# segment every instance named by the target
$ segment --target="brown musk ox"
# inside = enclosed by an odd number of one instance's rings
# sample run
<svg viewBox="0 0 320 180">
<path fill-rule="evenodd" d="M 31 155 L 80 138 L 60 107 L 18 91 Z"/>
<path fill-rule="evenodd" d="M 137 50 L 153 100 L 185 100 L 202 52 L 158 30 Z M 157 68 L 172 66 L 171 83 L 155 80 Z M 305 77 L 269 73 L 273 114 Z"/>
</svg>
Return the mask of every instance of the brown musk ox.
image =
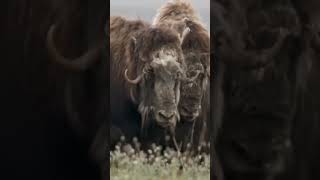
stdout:
<svg viewBox="0 0 320 180">
<path fill-rule="evenodd" d="M 177 131 L 185 132 L 189 132 L 188 136 L 185 136 L 185 133 L 176 133 L 182 135 L 178 140 L 183 140 L 184 144 L 189 143 L 193 144 L 196 148 L 203 140 L 209 141 L 209 136 L 207 133 L 207 122 L 210 115 L 209 93 L 210 63 L 210 37 L 209 33 L 202 22 L 200 17 L 190 2 L 183 0 L 174 0 L 166 2 L 163 6 L 159 8 L 157 13 L 154 18 L 153 23 L 155 25 L 167 26 L 177 31 L 184 40 L 182 44 L 182 48 L 185 59 L 187 69 L 186 73 L 187 77 L 194 77 L 194 82 L 182 82 L 181 87 L 181 97 L 179 107 L 179 112 L 181 117 L 181 121 L 178 125 Z M 186 27 L 190 32 L 186 34 L 182 32 Z"/>
<path fill-rule="evenodd" d="M 176 125 L 180 118 L 177 107 L 179 103 L 180 95 L 180 85 L 181 81 L 189 80 L 185 76 L 185 65 L 181 45 L 182 40 L 178 33 L 168 28 L 157 26 L 153 26 L 141 20 L 129 20 L 123 17 L 113 16 L 110 19 L 110 82 L 111 124 L 121 130 L 129 142 L 136 136 L 143 144 L 147 144 L 151 140 L 156 143 L 164 144 L 165 132 L 173 133 Z"/>
<path fill-rule="evenodd" d="M 2 109 L 1 114 L 1 162 L 4 168 L 0 175 L 0 179 L 31 179 L 35 180 L 52 179 L 87 179 L 96 180 L 101 179 L 99 172 L 99 165 L 94 163 L 92 157 L 98 152 L 93 149 L 91 158 L 88 154 L 91 144 L 95 141 L 95 137 L 100 138 L 107 142 L 107 135 L 98 136 L 94 135 L 107 119 L 107 94 L 106 80 L 101 79 L 106 75 L 107 63 L 99 63 L 86 71 L 74 73 L 67 71 L 51 61 L 52 59 L 46 45 L 46 35 L 52 24 L 58 23 L 57 30 L 54 34 L 54 44 L 63 55 L 72 59 L 79 56 L 89 48 L 96 45 L 98 41 L 104 39 L 103 30 L 107 19 L 106 0 L 93 1 L 85 0 L 72 0 L 68 1 L 58 0 L 38 0 L 30 1 L 26 0 L 12 1 L 2 1 L 1 11 L 5 12 L 1 18 L 2 36 L 1 42 L 6 45 L 2 50 L 4 55 L 1 59 L 3 63 L 1 71 L 2 75 L 1 102 Z M 77 106 L 80 102 L 83 106 L 79 120 L 85 123 L 88 129 L 78 130 L 72 124 L 65 105 L 65 97 L 66 80 L 71 84 L 73 107 Z M 69 78 L 79 78 L 78 81 L 68 81 Z M 82 135 L 74 132 L 85 132 L 89 132 Z M 82 86 L 74 86 L 83 81 Z M 100 54 L 106 54 L 106 50 Z M 100 163 L 106 164 L 106 160 Z"/>
<path fill-rule="evenodd" d="M 306 75 L 306 62 L 300 58 L 302 53 L 301 44 L 301 23 L 291 1 L 284 0 L 280 1 L 248 1 L 247 5 L 244 1 L 215 0 L 211 5 L 215 6 L 214 13 L 214 27 L 216 42 L 217 59 L 219 66 L 218 72 L 215 76 L 213 89 L 224 99 L 212 104 L 221 106 L 219 116 L 214 115 L 213 121 L 221 122 L 215 146 L 226 180 L 249 179 L 298 179 L 299 169 L 292 171 L 292 167 L 305 161 L 296 160 L 304 155 L 298 150 L 306 147 L 296 137 L 296 132 L 303 132 L 309 123 L 301 118 L 301 114 L 304 105 L 302 101 L 304 94 Z"/>
<path fill-rule="evenodd" d="M 66 118 L 66 126 L 82 147 L 83 157 L 89 158 L 91 163 L 94 168 L 96 177 L 92 177 L 92 179 L 104 179 L 108 176 L 105 170 L 107 165 L 107 123 L 108 98 L 107 75 L 107 61 L 102 59 L 107 59 L 107 42 L 105 33 L 107 14 L 101 6 L 97 3 L 70 1 L 68 6 L 73 7 L 69 10 L 62 1 L 56 1 L 57 5 L 61 6 L 61 11 L 50 25 L 46 31 L 46 39 L 42 40 L 46 43 L 46 52 L 49 56 L 48 60 L 49 64 L 59 70 L 61 76 L 50 83 L 59 85 L 56 99 L 61 103 L 57 109 L 61 110 Z"/>
</svg>

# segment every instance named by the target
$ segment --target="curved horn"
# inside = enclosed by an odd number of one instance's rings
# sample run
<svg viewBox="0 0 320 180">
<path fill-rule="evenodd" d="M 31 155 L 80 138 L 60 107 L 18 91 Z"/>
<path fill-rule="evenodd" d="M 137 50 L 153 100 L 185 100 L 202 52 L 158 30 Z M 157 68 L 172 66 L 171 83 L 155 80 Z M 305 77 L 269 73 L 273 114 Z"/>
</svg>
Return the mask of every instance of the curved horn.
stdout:
<svg viewBox="0 0 320 180">
<path fill-rule="evenodd" d="M 98 47 L 88 50 L 86 53 L 79 57 L 75 59 L 69 59 L 60 54 L 54 44 L 54 34 L 56 30 L 56 25 L 52 25 L 49 30 L 47 34 L 47 46 L 49 54 L 51 55 L 54 61 L 68 69 L 76 71 L 85 71 L 99 60 L 98 56 L 101 53 L 102 47 L 101 43 L 99 43 Z"/>
<path fill-rule="evenodd" d="M 142 80 L 143 76 L 141 73 L 137 78 L 133 80 L 129 79 L 127 72 L 128 72 L 128 69 L 126 69 L 125 72 L 125 78 L 129 83 L 133 84 L 137 84 Z"/>
<path fill-rule="evenodd" d="M 184 40 L 191 31 L 192 30 L 188 27 L 185 29 L 184 30 L 181 35 L 180 41 L 180 45 L 182 45 L 184 41 Z"/>
</svg>

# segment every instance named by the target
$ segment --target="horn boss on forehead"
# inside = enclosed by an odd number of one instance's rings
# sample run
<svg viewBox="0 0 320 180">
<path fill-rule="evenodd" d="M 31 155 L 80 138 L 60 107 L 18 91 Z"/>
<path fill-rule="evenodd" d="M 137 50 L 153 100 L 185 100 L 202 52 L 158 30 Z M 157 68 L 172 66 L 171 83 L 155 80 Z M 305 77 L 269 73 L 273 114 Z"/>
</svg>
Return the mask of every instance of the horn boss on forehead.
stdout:
<svg viewBox="0 0 320 180">
<path fill-rule="evenodd" d="M 176 53 L 176 54 L 179 58 L 178 61 L 179 63 L 183 63 L 183 61 L 182 50 L 181 50 L 179 34 L 178 34 L 172 30 L 166 27 L 156 26 L 152 26 L 152 27 L 135 37 L 136 38 L 135 53 L 139 54 L 138 55 L 138 58 L 148 60 L 146 61 L 151 61 L 151 57 L 154 52 L 159 51 L 162 49 L 166 49 Z"/>
</svg>

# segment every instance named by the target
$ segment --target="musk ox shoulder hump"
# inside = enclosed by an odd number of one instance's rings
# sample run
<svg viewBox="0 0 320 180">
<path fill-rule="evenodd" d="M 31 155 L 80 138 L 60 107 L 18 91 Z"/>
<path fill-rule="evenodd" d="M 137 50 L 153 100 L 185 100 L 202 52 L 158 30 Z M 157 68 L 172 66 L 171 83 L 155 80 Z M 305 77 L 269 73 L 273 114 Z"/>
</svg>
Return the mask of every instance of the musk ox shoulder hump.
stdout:
<svg viewBox="0 0 320 180">
<path fill-rule="evenodd" d="M 150 25 L 150 24 L 144 21 L 140 20 L 131 20 L 124 17 L 118 16 L 111 16 L 110 19 L 110 32 L 124 33 L 123 31 L 129 32 L 133 32 L 141 30 L 149 27 Z"/>
<path fill-rule="evenodd" d="M 188 15 L 188 18 L 193 20 L 200 21 L 199 15 L 197 13 L 193 7 L 190 1 L 184 0 L 175 0 L 173 1 L 169 1 L 162 6 L 157 10 L 157 13 L 153 19 L 153 24 L 156 24 L 160 22 L 169 18 L 170 19 L 176 19 L 174 18 L 182 19 L 180 18 L 184 15 Z"/>
</svg>

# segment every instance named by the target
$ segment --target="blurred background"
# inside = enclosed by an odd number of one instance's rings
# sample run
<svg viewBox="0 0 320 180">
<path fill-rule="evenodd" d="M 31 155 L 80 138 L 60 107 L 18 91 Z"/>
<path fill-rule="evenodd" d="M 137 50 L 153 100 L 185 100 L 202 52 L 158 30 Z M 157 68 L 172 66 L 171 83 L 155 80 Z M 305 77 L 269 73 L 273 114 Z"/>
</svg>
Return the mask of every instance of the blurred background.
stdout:
<svg viewBox="0 0 320 180">
<path fill-rule="evenodd" d="M 111 0 L 110 3 L 110 16 L 119 15 L 131 18 L 139 18 L 147 21 L 151 23 L 152 20 L 156 13 L 158 8 L 159 8 L 169 0 Z M 196 10 L 199 14 L 209 32 L 210 30 L 210 0 L 190 0 Z"/>
</svg>

